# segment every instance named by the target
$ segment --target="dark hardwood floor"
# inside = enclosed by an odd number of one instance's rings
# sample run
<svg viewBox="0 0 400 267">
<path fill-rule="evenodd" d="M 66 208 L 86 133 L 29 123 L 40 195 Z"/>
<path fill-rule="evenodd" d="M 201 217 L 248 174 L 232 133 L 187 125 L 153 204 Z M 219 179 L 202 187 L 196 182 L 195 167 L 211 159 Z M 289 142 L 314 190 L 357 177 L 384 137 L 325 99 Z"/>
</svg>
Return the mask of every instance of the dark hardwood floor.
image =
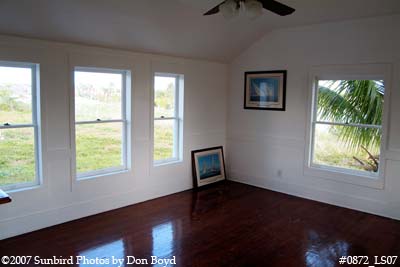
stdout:
<svg viewBox="0 0 400 267">
<path fill-rule="evenodd" d="M 112 259 L 125 259 L 123 266 L 134 266 L 127 263 L 127 256 L 134 256 L 136 260 L 146 258 L 149 264 L 136 266 L 151 266 L 151 255 L 171 259 L 175 256 L 176 266 L 197 266 L 201 267 L 234 266 L 329 267 L 338 266 L 373 266 L 373 256 L 400 256 L 400 222 L 368 214 L 295 197 L 233 182 L 226 182 L 199 192 L 187 191 L 89 217 L 9 239 L 0 241 L 0 255 L 26 255 L 37 256 L 43 259 L 62 259 L 73 258 L 74 266 L 120 266 L 112 263 Z M 370 256 L 370 265 L 338 265 L 339 256 Z M 165 266 L 165 264 L 153 264 L 153 266 Z M 80 255 L 80 264 L 75 263 Z M 29 265 L 34 265 L 34 257 Z"/>
</svg>

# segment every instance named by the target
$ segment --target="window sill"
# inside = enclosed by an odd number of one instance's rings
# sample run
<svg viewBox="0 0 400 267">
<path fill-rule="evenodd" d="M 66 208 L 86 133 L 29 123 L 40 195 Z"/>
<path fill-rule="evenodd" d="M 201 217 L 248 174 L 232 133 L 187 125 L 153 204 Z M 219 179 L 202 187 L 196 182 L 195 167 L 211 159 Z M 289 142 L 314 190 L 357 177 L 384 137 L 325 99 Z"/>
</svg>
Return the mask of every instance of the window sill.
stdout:
<svg viewBox="0 0 400 267">
<path fill-rule="evenodd" d="M 85 173 L 87 174 L 78 175 L 76 179 L 78 181 L 82 181 L 94 179 L 104 177 L 116 175 L 125 173 L 129 171 L 129 169 L 120 169 L 118 170 L 114 170 L 110 171 L 106 170 L 101 172 Z"/>
<path fill-rule="evenodd" d="M 180 159 L 169 159 L 171 160 L 155 161 L 153 163 L 153 167 L 159 167 L 171 165 L 178 164 L 184 162 Z"/>
<path fill-rule="evenodd" d="M 1 190 L 7 193 L 7 194 L 12 193 L 16 193 L 31 190 L 39 189 L 41 186 L 41 184 L 33 183 L 32 184 L 20 186 L 12 187 L 7 187 L 0 189 Z"/>
<path fill-rule="evenodd" d="M 363 172 L 356 172 L 358 171 L 350 172 L 346 172 L 346 170 L 341 170 L 323 166 L 306 166 L 304 169 L 304 176 L 310 176 L 325 179 L 332 180 L 337 182 L 346 183 L 354 185 L 367 187 L 377 189 L 384 189 L 384 182 L 383 175 L 368 175 L 368 173 L 364 174 Z"/>
</svg>

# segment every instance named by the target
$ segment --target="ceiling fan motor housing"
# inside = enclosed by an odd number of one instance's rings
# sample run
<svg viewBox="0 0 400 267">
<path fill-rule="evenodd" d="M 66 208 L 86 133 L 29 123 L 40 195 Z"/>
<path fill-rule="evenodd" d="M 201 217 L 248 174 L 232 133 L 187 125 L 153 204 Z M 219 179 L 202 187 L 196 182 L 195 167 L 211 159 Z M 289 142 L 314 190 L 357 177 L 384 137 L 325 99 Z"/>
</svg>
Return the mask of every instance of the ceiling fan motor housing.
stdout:
<svg viewBox="0 0 400 267">
<path fill-rule="evenodd" d="M 246 15 L 251 18 L 253 18 L 257 17 L 261 15 L 263 10 L 263 6 L 261 2 L 254 0 L 226 0 L 226 1 L 222 3 L 219 7 L 219 9 L 223 15 L 225 17 L 229 19 L 230 18 L 237 16 L 239 12 L 240 12 Z"/>
<path fill-rule="evenodd" d="M 274 0 L 226 0 L 221 3 L 205 13 L 204 15 L 212 15 L 221 12 L 225 17 L 230 18 L 238 15 L 240 11 L 251 17 L 256 17 L 262 14 L 263 9 L 268 10 L 281 16 L 291 15 L 295 10 L 295 9 L 286 5 L 281 3 Z"/>
</svg>

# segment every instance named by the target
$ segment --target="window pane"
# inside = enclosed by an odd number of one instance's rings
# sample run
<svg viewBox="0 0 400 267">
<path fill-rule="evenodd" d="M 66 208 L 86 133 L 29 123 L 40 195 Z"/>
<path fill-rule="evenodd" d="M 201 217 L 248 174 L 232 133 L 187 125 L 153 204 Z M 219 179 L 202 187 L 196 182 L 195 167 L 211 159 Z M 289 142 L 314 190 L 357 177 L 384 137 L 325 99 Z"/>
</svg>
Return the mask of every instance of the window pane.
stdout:
<svg viewBox="0 0 400 267">
<path fill-rule="evenodd" d="M 155 120 L 154 123 L 154 160 L 164 160 L 174 158 L 174 133 L 177 131 L 174 131 L 176 120 Z"/>
<path fill-rule="evenodd" d="M 118 119 L 122 119 L 122 81 L 123 75 L 118 73 L 103 73 L 93 72 L 75 71 L 75 121 L 93 121 L 99 119 L 103 120 Z"/>
<path fill-rule="evenodd" d="M 122 133 L 123 123 L 98 123 L 96 124 L 92 124 L 76 125 L 76 155 L 77 173 L 81 173 L 115 167 L 119 167 L 123 166 L 122 145 L 123 135 Z"/>
<path fill-rule="evenodd" d="M 4 129 L 0 130 L 0 186 L 30 182 L 35 182 L 35 167 L 34 132 L 34 128 L 19 128 L 15 129 Z"/>
<path fill-rule="evenodd" d="M 384 95 L 385 91 L 383 81 L 365 80 L 318 80 L 318 111 L 317 120 L 321 121 L 343 123 L 364 124 L 371 125 L 382 125 L 382 116 L 384 101 Z"/>
<path fill-rule="evenodd" d="M 32 123 L 32 68 L 10 67 L 0 67 L 0 124 L 2 125 L 6 123 L 13 124 L 28 124 Z"/>
<path fill-rule="evenodd" d="M 154 87 L 154 102 L 155 100 L 154 107 L 154 117 L 158 118 L 162 116 L 167 117 L 175 117 L 175 97 L 176 79 L 175 77 L 171 77 L 155 76 Z"/>
<path fill-rule="evenodd" d="M 373 172 L 378 172 L 379 161 L 381 134 L 381 130 L 372 128 L 363 128 L 348 126 L 336 126 L 317 124 L 315 131 L 314 156 L 313 163 L 323 165 Z M 369 152 L 374 157 L 371 157 L 368 153 Z"/>
</svg>

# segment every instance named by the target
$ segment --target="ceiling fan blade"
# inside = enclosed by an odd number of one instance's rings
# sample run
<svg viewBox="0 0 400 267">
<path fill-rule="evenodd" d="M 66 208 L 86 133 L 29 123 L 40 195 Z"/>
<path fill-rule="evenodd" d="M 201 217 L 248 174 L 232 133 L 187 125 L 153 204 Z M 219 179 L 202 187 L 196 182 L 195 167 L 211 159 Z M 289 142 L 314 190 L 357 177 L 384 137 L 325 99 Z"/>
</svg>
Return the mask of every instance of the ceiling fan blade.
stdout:
<svg viewBox="0 0 400 267">
<path fill-rule="evenodd" d="M 279 15 L 284 16 L 291 14 L 296 10 L 286 5 L 276 1 L 272 0 L 259 0 L 259 2 L 261 2 L 263 6 L 263 8 L 273 12 Z"/>
<path fill-rule="evenodd" d="M 223 2 L 211 9 L 202 15 L 204 15 L 204 16 L 208 15 L 212 15 L 215 14 L 219 12 L 219 9 L 220 5 L 221 5 L 226 2 L 224 0 Z"/>
</svg>

